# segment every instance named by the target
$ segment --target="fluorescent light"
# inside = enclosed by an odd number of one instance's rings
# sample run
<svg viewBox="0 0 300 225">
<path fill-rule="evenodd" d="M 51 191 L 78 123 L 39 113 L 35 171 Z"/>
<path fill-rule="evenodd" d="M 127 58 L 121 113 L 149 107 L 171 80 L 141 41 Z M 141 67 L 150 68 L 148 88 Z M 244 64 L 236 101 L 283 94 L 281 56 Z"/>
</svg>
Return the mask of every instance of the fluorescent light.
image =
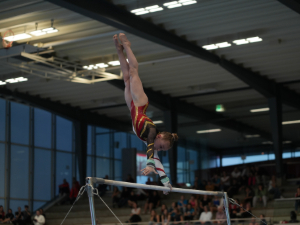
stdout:
<svg viewBox="0 0 300 225">
<path fill-rule="evenodd" d="M 239 39 L 241 40 L 236 40 L 232 42 L 235 43 L 237 45 L 247 44 L 250 42 L 245 39 Z"/>
<path fill-rule="evenodd" d="M 19 82 L 27 81 L 28 79 L 29 78 L 19 77 L 14 79 L 17 80 Z"/>
<path fill-rule="evenodd" d="M 172 8 L 181 7 L 183 5 L 179 4 L 175 4 L 173 5 L 169 5 L 168 8 Z"/>
<path fill-rule="evenodd" d="M 253 135 L 245 135 L 246 138 L 253 138 L 260 137 L 260 135 L 259 134 L 255 134 Z"/>
<path fill-rule="evenodd" d="M 252 109 L 249 111 L 253 113 L 258 112 L 269 111 L 269 108 L 260 108 L 258 109 Z"/>
<path fill-rule="evenodd" d="M 49 27 L 49 28 L 42 29 L 43 32 L 47 32 L 55 29 L 53 27 Z"/>
<path fill-rule="evenodd" d="M 264 141 L 266 142 L 262 142 L 262 144 L 273 144 L 273 142 L 269 141 Z"/>
<path fill-rule="evenodd" d="M 98 69 L 98 67 L 96 66 L 94 66 L 93 69 Z"/>
<path fill-rule="evenodd" d="M 281 143 L 285 144 L 289 144 L 293 142 L 291 141 L 284 141 Z"/>
<path fill-rule="evenodd" d="M 139 9 L 131 10 L 131 13 L 142 12 L 140 11 L 145 11 L 145 9 L 143 8 L 137 8 Z"/>
<path fill-rule="evenodd" d="M 158 8 L 160 7 L 158 5 L 154 5 L 152 6 L 147 7 L 144 9 L 148 10 Z"/>
<path fill-rule="evenodd" d="M 5 85 L 6 83 L 7 82 L 0 81 L 0 85 Z"/>
<path fill-rule="evenodd" d="M 187 2 L 182 2 L 183 5 L 189 5 L 197 3 L 197 1 L 185 1 Z"/>
<path fill-rule="evenodd" d="M 101 68 L 109 67 L 108 66 L 108 65 L 104 63 L 100 63 L 95 65 Z"/>
<path fill-rule="evenodd" d="M 24 39 L 31 38 L 32 36 L 28 34 L 24 33 L 20 34 L 19 34 L 12 36 L 5 37 L 4 39 L 8 41 L 16 41 Z"/>
<path fill-rule="evenodd" d="M 251 43 L 255 42 L 259 42 L 263 40 L 262 39 L 258 37 L 250 37 L 252 38 L 247 38 L 247 41 L 251 42 Z"/>
<path fill-rule="evenodd" d="M 54 33 L 59 31 L 56 29 L 54 29 L 46 32 L 49 34 L 50 33 Z"/>
<path fill-rule="evenodd" d="M 283 125 L 291 124 L 300 123 L 300 120 L 297 120 L 293 121 L 286 121 L 282 122 L 282 126 Z"/>
<path fill-rule="evenodd" d="M 33 35 L 35 36 L 38 36 L 46 34 L 46 32 L 42 32 L 41 30 L 36 30 L 29 33 Z"/>
<path fill-rule="evenodd" d="M 212 129 L 208 130 L 202 130 L 195 132 L 199 134 L 206 133 L 220 132 L 222 130 L 220 129 Z"/>
<path fill-rule="evenodd" d="M 219 47 L 213 44 L 209 45 L 206 45 L 201 47 L 207 50 L 216 49 Z"/>
<path fill-rule="evenodd" d="M 89 70 L 90 70 L 94 69 L 91 67 L 86 68 Z"/>
<path fill-rule="evenodd" d="M 135 13 L 135 15 L 141 15 L 149 13 L 149 11 L 143 11 Z"/>
<path fill-rule="evenodd" d="M 224 42 L 220 43 L 215 44 L 220 48 L 228 47 L 232 45 L 231 44 L 227 42 Z"/>
<path fill-rule="evenodd" d="M 177 1 L 173 1 L 171 2 L 165 3 L 162 5 L 167 6 L 178 4 L 178 2 Z"/>
<path fill-rule="evenodd" d="M 153 121 L 154 124 L 162 124 L 164 122 L 161 120 L 157 120 L 159 121 Z"/>
<path fill-rule="evenodd" d="M 118 61 L 112 61 L 107 63 L 113 66 L 121 65 L 120 64 L 120 62 Z"/>
<path fill-rule="evenodd" d="M 4 81 L 7 83 L 16 83 L 24 81 L 27 81 L 28 79 L 29 78 L 19 77 L 17 78 L 11 78 Z"/>
<path fill-rule="evenodd" d="M 162 11 L 164 9 L 161 7 L 157 8 L 148 10 L 151 12 Z"/>
</svg>

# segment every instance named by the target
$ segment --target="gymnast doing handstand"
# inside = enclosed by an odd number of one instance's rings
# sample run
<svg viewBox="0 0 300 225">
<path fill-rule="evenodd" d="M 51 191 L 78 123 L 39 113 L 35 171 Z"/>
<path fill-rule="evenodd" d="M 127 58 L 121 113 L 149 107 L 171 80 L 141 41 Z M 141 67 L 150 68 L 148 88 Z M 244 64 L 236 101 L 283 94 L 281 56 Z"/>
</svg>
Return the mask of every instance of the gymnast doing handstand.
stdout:
<svg viewBox="0 0 300 225">
<path fill-rule="evenodd" d="M 178 137 L 176 133 L 163 132 L 159 132 L 151 119 L 145 114 L 149 103 L 148 98 L 144 91 L 141 81 L 138 74 L 138 63 L 131 49 L 131 44 L 128 40 L 125 34 L 121 33 L 120 32 L 119 37 L 121 44 L 119 43 L 117 34 L 113 36 L 114 41 L 117 51 L 124 80 L 125 86 L 124 94 L 126 103 L 131 113 L 133 129 L 138 138 L 144 142 L 147 146 L 147 166 L 142 171 L 145 176 L 153 172 L 160 175 L 160 179 L 164 186 L 169 187 L 172 191 L 172 187 L 157 154 L 158 151 L 166 151 L 173 146 L 174 142 L 178 140 Z M 128 63 L 124 55 L 123 51 L 124 49 L 128 58 Z M 164 194 L 168 194 L 168 192 L 164 192 Z"/>
</svg>

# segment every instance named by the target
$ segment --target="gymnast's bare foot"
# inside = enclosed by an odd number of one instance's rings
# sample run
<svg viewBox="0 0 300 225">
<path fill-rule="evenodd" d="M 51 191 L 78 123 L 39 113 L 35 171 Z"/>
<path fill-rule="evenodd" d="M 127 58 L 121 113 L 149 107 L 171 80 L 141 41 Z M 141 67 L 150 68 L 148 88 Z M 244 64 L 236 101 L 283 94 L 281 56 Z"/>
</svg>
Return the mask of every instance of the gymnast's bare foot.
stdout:
<svg viewBox="0 0 300 225">
<path fill-rule="evenodd" d="M 116 33 L 113 37 L 116 48 L 118 51 L 123 51 L 124 47 L 123 49 L 123 46 L 119 43 L 117 34 Z"/>
<path fill-rule="evenodd" d="M 121 39 L 122 44 L 130 47 L 131 45 L 131 44 L 124 33 L 120 33 L 119 36 L 120 41 Z"/>
</svg>

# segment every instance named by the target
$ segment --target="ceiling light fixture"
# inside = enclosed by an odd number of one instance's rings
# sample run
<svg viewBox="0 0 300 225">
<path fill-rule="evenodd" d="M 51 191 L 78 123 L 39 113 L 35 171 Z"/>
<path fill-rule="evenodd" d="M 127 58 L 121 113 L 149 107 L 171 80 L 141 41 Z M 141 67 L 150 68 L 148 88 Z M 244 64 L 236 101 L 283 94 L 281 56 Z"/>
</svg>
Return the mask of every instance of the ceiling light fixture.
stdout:
<svg viewBox="0 0 300 225">
<path fill-rule="evenodd" d="M 270 145 L 274 143 L 270 141 L 264 141 L 266 142 L 262 142 L 262 144 L 270 144 Z"/>
<path fill-rule="evenodd" d="M 178 3 L 176 4 L 175 4 L 167 6 L 169 9 L 173 8 L 180 7 L 183 5 Z"/>
<path fill-rule="evenodd" d="M 118 61 L 111 61 L 107 63 L 110 65 L 115 66 L 120 65 L 120 62 Z"/>
<path fill-rule="evenodd" d="M 252 43 L 257 42 L 259 42 L 263 40 L 263 39 L 257 36 L 257 37 L 246 38 L 248 39 L 246 40 Z"/>
<path fill-rule="evenodd" d="M 6 83 L 7 82 L 0 81 L 0 85 L 5 85 Z"/>
<path fill-rule="evenodd" d="M 176 1 L 171 1 L 173 2 L 164 3 L 163 5 L 169 7 L 167 6 L 174 5 L 175 5 L 179 3 Z"/>
<path fill-rule="evenodd" d="M 157 8 L 151 9 L 148 11 L 152 12 L 161 11 L 164 9 L 161 7 Z"/>
<path fill-rule="evenodd" d="M 4 37 L 5 40 L 10 41 L 16 41 L 26 39 L 33 37 L 32 36 L 26 33 L 21 33 L 23 34 L 19 34 L 12 36 Z"/>
<path fill-rule="evenodd" d="M 100 63 L 95 65 L 101 68 L 109 67 L 108 66 L 108 65 L 104 63 Z"/>
<path fill-rule="evenodd" d="M 28 80 L 28 78 L 20 77 L 16 78 L 12 78 L 5 80 L 6 81 L 2 83 L 15 83 L 26 81 Z M 3 85 L 5 84 L 1 84 Z"/>
<path fill-rule="evenodd" d="M 199 134 L 208 133 L 219 132 L 222 130 L 220 129 L 210 129 L 208 130 L 202 130 L 195 132 Z"/>
<path fill-rule="evenodd" d="M 284 141 L 281 143 L 285 144 L 289 144 L 293 142 L 291 141 Z"/>
<path fill-rule="evenodd" d="M 286 121 L 282 122 L 282 126 L 283 125 L 293 124 L 300 123 L 300 120 L 296 120 L 292 121 Z"/>
<path fill-rule="evenodd" d="M 153 121 L 154 124 L 162 124 L 164 122 L 161 120 L 157 120 L 159 121 Z"/>
<path fill-rule="evenodd" d="M 237 45 L 247 44 L 250 42 L 245 39 L 239 39 L 241 40 L 236 40 L 232 42 L 235 43 Z"/>
<path fill-rule="evenodd" d="M 135 15 L 141 15 L 149 13 L 149 11 L 143 11 L 135 13 Z"/>
<path fill-rule="evenodd" d="M 219 47 L 213 44 L 209 45 L 206 45 L 201 47 L 207 50 L 217 49 Z"/>
<path fill-rule="evenodd" d="M 220 48 L 228 47 L 232 45 L 231 44 L 227 42 L 224 42 L 220 43 L 214 44 Z"/>
<path fill-rule="evenodd" d="M 260 108 L 258 109 L 251 109 L 250 112 L 253 113 L 258 112 L 269 111 L 269 108 Z"/>
<path fill-rule="evenodd" d="M 259 134 L 255 134 L 253 135 L 245 135 L 245 138 L 256 138 L 261 136 Z"/>
</svg>

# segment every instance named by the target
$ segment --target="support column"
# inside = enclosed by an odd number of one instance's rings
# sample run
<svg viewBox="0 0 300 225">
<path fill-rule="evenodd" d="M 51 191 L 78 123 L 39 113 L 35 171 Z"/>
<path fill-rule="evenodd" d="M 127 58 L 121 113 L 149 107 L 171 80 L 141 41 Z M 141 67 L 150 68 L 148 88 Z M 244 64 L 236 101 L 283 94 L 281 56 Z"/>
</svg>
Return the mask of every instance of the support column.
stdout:
<svg viewBox="0 0 300 225">
<path fill-rule="evenodd" d="M 175 102 L 170 97 L 168 100 L 169 109 L 171 110 L 165 111 L 164 112 L 164 120 L 165 130 L 171 133 L 177 133 L 178 131 L 178 125 L 177 110 Z M 172 185 L 178 184 L 177 183 L 177 143 L 176 141 L 172 148 L 168 151 L 169 156 L 170 172 L 170 178 Z"/>
<path fill-rule="evenodd" d="M 81 185 L 85 183 L 87 171 L 86 172 L 87 160 L 87 123 L 86 123 L 81 120 L 82 121 L 76 121 L 74 122 L 75 132 L 75 151 L 78 163 L 79 179 L 79 181 Z"/>
<path fill-rule="evenodd" d="M 284 172 L 282 156 L 283 151 L 282 140 L 282 108 L 281 97 L 279 92 L 280 88 L 276 85 L 276 96 L 274 97 L 269 98 L 268 100 L 270 111 L 271 128 L 273 141 L 274 151 L 275 155 L 276 171 L 276 175 L 279 180 L 280 181 L 283 176 Z"/>
</svg>

